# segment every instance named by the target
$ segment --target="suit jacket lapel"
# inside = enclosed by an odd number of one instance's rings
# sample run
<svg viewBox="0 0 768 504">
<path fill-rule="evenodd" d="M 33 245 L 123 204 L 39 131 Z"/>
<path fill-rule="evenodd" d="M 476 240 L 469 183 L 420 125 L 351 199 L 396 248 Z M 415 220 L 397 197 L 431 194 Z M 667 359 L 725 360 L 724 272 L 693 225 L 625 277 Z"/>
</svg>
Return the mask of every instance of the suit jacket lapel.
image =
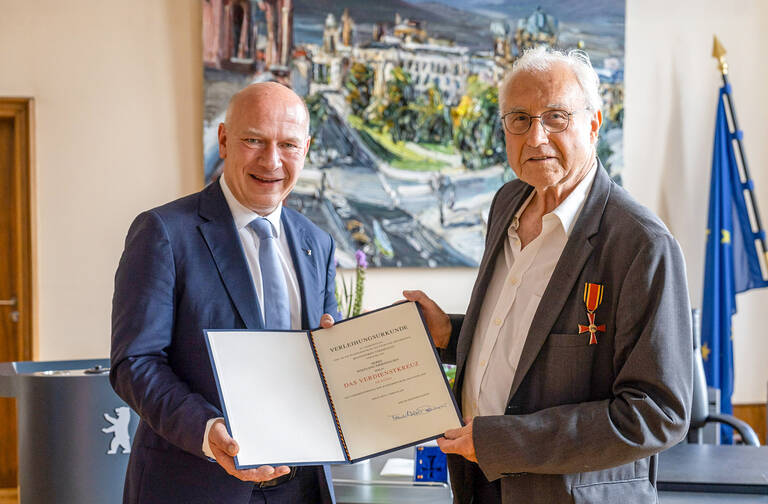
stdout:
<svg viewBox="0 0 768 504">
<path fill-rule="evenodd" d="M 523 185 L 517 192 L 511 195 L 509 203 L 497 202 L 501 206 L 497 217 L 495 214 L 487 233 L 486 248 L 482 258 L 469 306 L 462 325 L 461 334 L 458 341 L 457 356 L 457 373 L 456 382 L 459 386 L 463 373 L 465 361 L 470 349 L 477 322 L 485 296 L 486 290 L 493 274 L 497 256 L 507 236 L 507 231 L 515 214 L 534 188 L 528 185 Z"/>
<path fill-rule="evenodd" d="M 310 237 L 306 230 L 289 208 L 283 208 L 281 219 L 286 235 L 293 262 L 294 268 L 296 273 L 302 300 L 302 327 L 309 329 L 319 324 L 319 320 L 309 320 L 309 314 L 321 313 L 323 309 L 323 300 L 317 295 L 312 295 L 320 290 L 316 286 L 316 275 L 317 267 L 315 263 L 317 259 L 319 250 L 312 254 L 313 246 Z"/>
<path fill-rule="evenodd" d="M 566 302 L 587 260 L 591 255 L 593 247 L 590 240 L 598 231 L 610 190 L 611 179 L 598 160 L 597 173 L 584 205 L 552 275 L 551 279 L 543 295 L 533 319 L 521 355 L 509 395 L 509 401 L 513 397 L 541 349 Z"/>
<path fill-rule="evenodd" d="M 238 313 L 248 329 L 258 329 L 263 327 L 262 318 L 254 286 L 234 221 L 218 181 L 203 190 L 200 198 L 199 215 L 208 221 L 198 225 L 198 227 L 211 253 L 223 283 L 233 302 Z"/>
</svg>

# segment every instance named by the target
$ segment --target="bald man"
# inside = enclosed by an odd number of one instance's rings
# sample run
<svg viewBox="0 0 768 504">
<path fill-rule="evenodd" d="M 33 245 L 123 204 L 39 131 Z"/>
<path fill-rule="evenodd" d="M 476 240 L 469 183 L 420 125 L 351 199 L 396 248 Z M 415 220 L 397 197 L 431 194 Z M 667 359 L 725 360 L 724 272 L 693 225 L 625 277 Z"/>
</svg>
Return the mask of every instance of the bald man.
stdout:
<svg viewBox="0 0 768 504">
<path fill-rule="evenodd" d="M 117 393 L 142 417 L 133 442 L 125 485 L 123 503 L 309 503 L 333 501 L 324 467 L 262 467 L 238 472 L 233 459 L 240 447 L 227 433 L 204 339 L 203 329 L 304 329 L 330 325 L 338 314 L 334 293 L 335 275 L 333 239 L 300 214 L 281 205 L 299 178 L 309 146 L 309 116 L 304 102 L 289 89 L 275 82 L 250 85 L 233 96 L 218 132 L 220 157 L 224 159 L 223 177 L 199 192 L 139 214 L 130 228 L 115 279 L 112 320 L 111 383 Z M 278 377 L 269 383 L 253 383 L 253 400 L 258 403 L 260 387 L 281 387 Z"/>
</svg>

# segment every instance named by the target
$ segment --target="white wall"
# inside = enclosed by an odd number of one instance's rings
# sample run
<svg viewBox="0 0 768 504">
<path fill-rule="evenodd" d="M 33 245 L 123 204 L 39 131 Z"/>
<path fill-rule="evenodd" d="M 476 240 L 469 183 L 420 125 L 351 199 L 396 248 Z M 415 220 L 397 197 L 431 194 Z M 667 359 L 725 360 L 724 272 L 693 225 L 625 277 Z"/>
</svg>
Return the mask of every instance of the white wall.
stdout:
<svg viewBox="0 0 768 504">
<path fill-rule="evenodd" d="M 129 223 L 139 211 L 198 189 L 202 184 L 200 125 L 202 121 L 201 26 L 198 0 L 67 0 L 0 0 L 0 96 L 32 96 L 36 99 L 37 243 L 39 310 L 39 360 L 106 356 L 109 348 L 109 317 L 113 275 Z M 717 32 L 728 51 L 734 94 L 760 204 L 768 225 L 768 147 L 759 136 L 766 114 L 768 68 L 757 51 L 768 42 L 768 4 L 760 0 L 745 1 L 726 8 L 720 0 L 666 2 L 629 0 L 627 8 L 626 79 L 625 186 L 641 201 L 660 214 L 679 239 L 687 259 L 693 304 L 700 306 L 707 196 L 718 77 L 715 61 L 710 57 L 712 33 Z M 767 373 L 763 360 L 768 344 L 762 333 L 768 324 L 768 289 L 742 294 L 734 324 L 736 348 L 736 402 L 764 402 Z M 475 276 L 472 269 L 406 270 L 369 270 L 364 306 L 372 308 L 397 300 L 403 288 L 423 288 L 448 311 L 463 311 Z"/>
<path fill-rule="evenodd" d="M 731 4 L 715 0 L 691 0 L 672 2 L 659 0 L 627 1 L 625 160 L 626 164 L 625 187 L 637 198 L 659 214 L 679 241 L 686 257 L 692 306 L 701 307 L 710 171 L 718 90 L 721 80 L 716 61 L 711 55 L 714 33 L 728 51 L 729 77 L 740 127 L 744 132 L 744 145 L 764 226 L 768 225 L 768 144 L 765 140 L 768 94 L 768 65 L 765 61 L 765 49 L 768 45 L 768 2 L 761 0 L 743 1 Z M 737 299 L 738 313 L 733 319 L 735 363 L 735 403 L 765 403 L 768 374 L 765 358 L 768 352 L 768 288 L 740 294 Z"/>
<path fill-rule="evenodd" d="M 202 184 L 200 127 L 202 123 L 201 18 L 198 4 L 185 0 L 96 1 L 92 0 L 0 0 L 0 95 L 35 98 L 36 203 L 36 226 L 39 314 L 36 358 L 43 360 L 108 356 L 109 348 L 111 298 L 114 272 L 130 220 L 140 211 L 196 189 Z"/>
</svg>

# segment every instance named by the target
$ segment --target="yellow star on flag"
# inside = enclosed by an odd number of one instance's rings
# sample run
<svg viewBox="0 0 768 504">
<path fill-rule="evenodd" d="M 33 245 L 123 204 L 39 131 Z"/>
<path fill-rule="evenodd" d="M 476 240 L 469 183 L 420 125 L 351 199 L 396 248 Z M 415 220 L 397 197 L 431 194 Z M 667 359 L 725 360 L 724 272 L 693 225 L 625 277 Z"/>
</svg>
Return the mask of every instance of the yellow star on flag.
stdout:
<svg viewBox="0 0 768 504">
<path fill-rule="evenodd" d="M 721 243 L 726 244 L 727 244 L 731 242 L 731 238 L 730 231 L 729 231 L 725 229 L 721 229 L 721 233 L 722 237 L 721 239 Z"/>
<path fill-rule="evenodd" d="M 703 343 L 700 350 L 704 360 L 707 361 L 710 353 L 711 353 L 711 351 L 708 346 L 707 343 Z"/>
</svg>

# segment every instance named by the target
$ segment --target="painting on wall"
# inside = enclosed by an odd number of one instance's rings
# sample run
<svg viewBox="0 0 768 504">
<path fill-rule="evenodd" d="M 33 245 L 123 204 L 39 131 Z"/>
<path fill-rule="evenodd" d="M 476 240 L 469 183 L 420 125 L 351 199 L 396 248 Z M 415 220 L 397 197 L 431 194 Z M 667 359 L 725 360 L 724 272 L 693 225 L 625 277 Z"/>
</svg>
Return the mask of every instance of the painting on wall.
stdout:
<svg viewBox="0 0 768 504">
<path fill-rule="evenodd" d="M 335 238 L 340 267 L 355 267 L 355 252 L 362 249 L 372 266 L 425 267 L 476 267 L 481 259 L 489 205 L 499 186 L 515 177 L 506 163 L 502 127 L 499 118 L 497 84 L 523 50 L 543 44 L 563 49 L 581 48 L 588 53 L 601 81 L 600 90 L 605 105 L 598 154 L 612 177 L 620 182 L 623 163 L 622 146 L 625 0 L 393 0 L 378 2 L 359 0 L 203 0 L 203 47 L 205 95 L 204 148 L 206 182 L 216 179 L 221 169 L 216 132 L 231 95 L 252 82 L 275 81 L 288 85 L 305 99 L 310 111 L 312 141 L 305 168 L 286 205 L 299 210 Z"/>
</svg>

